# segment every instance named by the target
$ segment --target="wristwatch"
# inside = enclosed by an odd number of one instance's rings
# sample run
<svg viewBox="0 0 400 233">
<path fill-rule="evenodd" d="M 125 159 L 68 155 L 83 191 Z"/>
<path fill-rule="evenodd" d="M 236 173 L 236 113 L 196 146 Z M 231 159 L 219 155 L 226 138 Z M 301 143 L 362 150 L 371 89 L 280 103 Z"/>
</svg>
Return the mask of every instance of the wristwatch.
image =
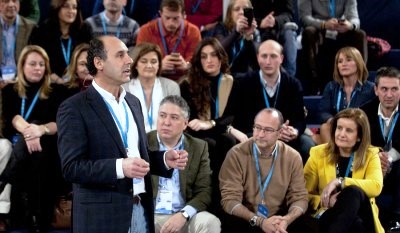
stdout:
<svg viewBox="0 0 400 233">
<path fill-rule="evenodd" d="M 253 216 L 250 220 L 249 222 L 252 227 L 256 226 L 257 222 L 258 216 Z"/>
<path fill-rule="evenodd" d="M 185 217 L 187 221 L 188 221 L 190 217 L 188 213 L 184 210 L 181 210 L 180 212 L 183 216 L 184 217 Z"/>
</svg>

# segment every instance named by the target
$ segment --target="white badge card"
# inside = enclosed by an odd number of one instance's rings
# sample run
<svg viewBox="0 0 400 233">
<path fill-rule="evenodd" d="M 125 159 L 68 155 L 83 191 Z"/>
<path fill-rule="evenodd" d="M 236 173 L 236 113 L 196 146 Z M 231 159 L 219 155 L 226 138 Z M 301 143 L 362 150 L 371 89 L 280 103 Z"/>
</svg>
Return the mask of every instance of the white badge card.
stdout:
<svg viewBox="0 0 400 233">
<path fill-rule="evenodd" d="M 156 208 L 155 212 L 159 214 L 169 214 L 173 213 L 172 208 L 172 198 L 173 196 L 172 191 L 169 191 L 165 189 L 159 189 L 156 200 Z"/>
<path fill-rule="evenodd" d="M 336 40 L 338 33 L 337 31 L 331 30 L 326 30 L 325 37 L 333 40 Z"/>
<path fill-rule="evenodd" d="M 1 69 L 2 78 L 5 82 L 7 80 L 11 81 L 15 80 L 16 72 L 16 67 L 12 66 L 2 66 Z"/>
</svg>

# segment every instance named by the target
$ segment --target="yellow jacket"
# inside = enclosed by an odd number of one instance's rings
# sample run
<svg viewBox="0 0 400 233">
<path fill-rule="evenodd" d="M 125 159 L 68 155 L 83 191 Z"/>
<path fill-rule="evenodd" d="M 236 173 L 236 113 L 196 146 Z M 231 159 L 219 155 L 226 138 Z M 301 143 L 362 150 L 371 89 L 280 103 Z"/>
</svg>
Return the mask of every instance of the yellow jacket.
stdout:
<svg viewBox="0 0 400 233">
<path fill-rule="evenodd" d="M 304 168 L 304 172 L 306 183 L 306 187 L 309 194 L 309 211 L 311 211 L 313 215 L 317 213 L 321 207 L 320 204 L 320 195 L 327 184 L 332 180 L 336 178 L 336 165 L 334 164 L 328 163 L 328 157 L 325 150 L 327 144 L 321 144 L 310 149 L 310 156 Z M 380 162 L 379 155 L 378 156 L 379 150 L 375 147 L 370 147 L 367 152 L 367 156 L 365 166 L 355 171 L 352 171 L 352 178 L 348 177 L 344 178 L 344 187 L 355 185 L 362 189 L 370 199 L 373 214 L 375 229 L 375 233 L 384 233 L 384 230 L 379 220 L 378 215 L 379 211 L 374 198 L 379 195 L 383 186 L 383 179 Z"/>
</svg>

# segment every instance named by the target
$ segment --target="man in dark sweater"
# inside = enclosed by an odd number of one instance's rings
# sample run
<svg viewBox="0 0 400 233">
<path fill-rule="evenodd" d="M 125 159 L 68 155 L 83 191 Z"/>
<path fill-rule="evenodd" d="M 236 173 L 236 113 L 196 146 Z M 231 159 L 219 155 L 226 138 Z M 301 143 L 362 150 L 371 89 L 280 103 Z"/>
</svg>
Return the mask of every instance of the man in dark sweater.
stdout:
<svg viewBox="0 0 400 233">
<path fill-rule="evenodd" d="M 236 114 L 233 126 L 242 132 L 250 135 L 253 127 L 253 119 L 260 110 L 264 108 L 277 108 L 282 114 L 285 121 L 282 132 L 279 139 L 285 142 L 299 151 L 303 159 L 303 164 L 307 160 L 310 147 L 314 146 L 314 143 L 308 135 L 303 134 L 306 127 L 302 88 L 301 83 L 296 79 L 288 75 L 281 67 L 283 60 L 283 48 L 278 42 L 271 40 L 267 40 L 260 45 L 257 54 L 257 60 L 261 70 L 249 72 L 242 77 L 237 77 L 239 84 L 240 93 L 238 100 L 238 106 L 242 106 L 240 113 Z"/>
</svg>

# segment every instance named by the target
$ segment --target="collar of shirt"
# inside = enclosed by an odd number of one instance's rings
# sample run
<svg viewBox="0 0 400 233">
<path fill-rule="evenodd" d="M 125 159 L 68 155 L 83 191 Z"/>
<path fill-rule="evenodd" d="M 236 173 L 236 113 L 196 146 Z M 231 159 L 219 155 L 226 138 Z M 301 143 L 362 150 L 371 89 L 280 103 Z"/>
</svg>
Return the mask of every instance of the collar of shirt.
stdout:
<svg viewBox="0 0 400 233">
<path fill-rule="evenodd" d="M 277 89 L 277 87 L 280 83 L 281 79 L 281 74 L 279 71 L 278 76 L 278 77 L 276 82 L 274 86 L 272 87 L 269 86 L 267 81 L 262 77 L 261 78 L 263 82 L 264 87 L 269 97 L 272 98 L 274 96 Z"/>
<path fill-rule="evenodd" d="M 163 144 L 163 143 L 160 138 L 158 132 L 157 134 L 157 138 L 159 145 L 160 152 L 161 151 L 165 151 L 169 149 Z M 183 134 L 182 134 L 178 142 L 173 148 L 175 150 L 179 150 L 179 149 L 184 142 L 183 143 L 182 137 L 183 139 Z"/>
<path fill-rule="evenodd" d="M 102 13 L 104 17 L 106 24 L 112 24 L 119 25 L 123 20 L 124 15 L 122 13 L 116 23 L 111 23 L 109 18 L 107 17 L 105 9 Z"/>
<path fill-rule="evenodd" d="M 399 103 L 396 107 L 389 118 L 384 116 L 381 108 L 381 103 L 379 103 L 378 110 L 378 116 L 379 116 L 384 120 L 386 128 L 387 127 L 388 127 L 396 112 L 398 112 L 399 105 Z"/>
<path fill-rule="evenodd" d="M 260 156 L 258 157 L 272 157 L 277 149 L 278 145 L 277 147 L 277 143 L 275 143 L 274 148 L 270 154 L 268 155 L 263 155 L 255 142 L 254 143 L 255 145 L 258 153 Z"/>
<path fill-rule="evenodd" d="M 111 101 L 118 101 L 116 102 L 120 103 L 122 99 L 123 101 L 125 96 L 126 96 L 126 92 L 123 87 L 121 87 L 122 91 L 121 91 L 119 99 L 117 100 L 116 99 L 112 94 L 101 87 L 96 83 L 95 78 L 92 83 L 93 87 L 97 90 L 102 97 L 109 102 Z"/>
<path fill-rule="evenodd" d="M 3 31 L 7 31 L 11 29 L 14 29 L 13 32 L 15 31 L 16 23 L 17 19 L 15 19 L 13 23 L 10 25 L 5 22 L 3 18 L 3 17 L 0 16 L 0 21 L 3 28 Z"/>
</svg>

